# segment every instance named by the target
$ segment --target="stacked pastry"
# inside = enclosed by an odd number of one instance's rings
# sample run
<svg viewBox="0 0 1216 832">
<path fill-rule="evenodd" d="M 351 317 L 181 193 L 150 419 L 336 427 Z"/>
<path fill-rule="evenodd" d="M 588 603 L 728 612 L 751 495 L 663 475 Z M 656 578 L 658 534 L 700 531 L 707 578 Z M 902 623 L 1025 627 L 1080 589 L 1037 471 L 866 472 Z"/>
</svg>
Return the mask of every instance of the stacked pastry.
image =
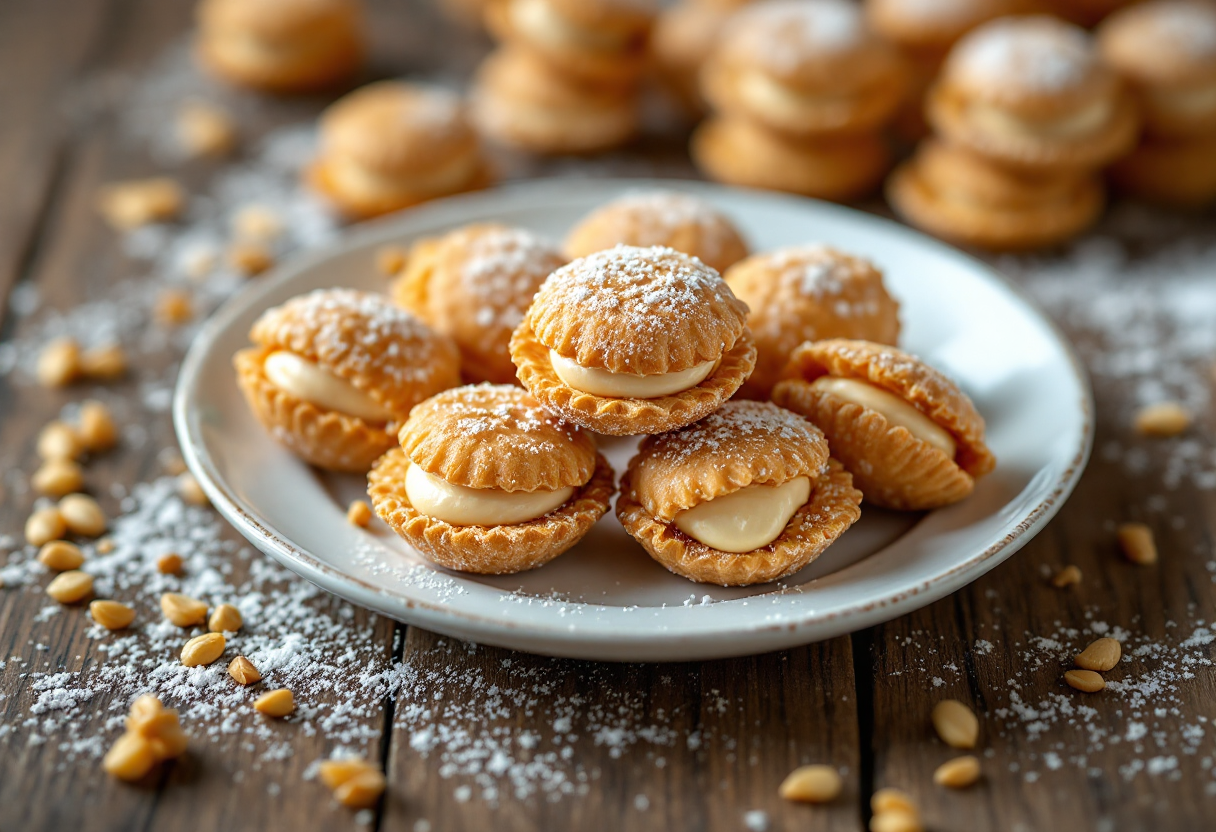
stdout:
<svg viewBox="0 0 1216 832">
<path fill-rule="evenodd" d="M 1136 150 L 1111 168 L 1111 178 L 1119 189 L 1150 200 L 1196 208 L 1216 201 L 1216 3 L 1199 0 L 1160 0 L 1126 9 L 1111 16 L 1099 27 L 1098 38 L 1103 57 L 1128 81 L 1141 106 L 1145 135 Z"/>
<path fill-rule="evenodd" d="M 731 17 L 701 72 L 701 88 L 714 113 L 693 135 L 691 149 L 695 163 L 711 178 L 728 183 L 782 190 L 834 200 L 856 199 L 875 188 L 888 168 L 890 157 L 882 132 L 900 106 L 905 88 L 902 64 L 893 48 L 879 40 L 868 28 L 859 6 L 846 0 L 770 0 L 746 7 Z"/>
<path fill-rule="evenodd" d="M 651 40 L 651 54 L 658 79 L 663 86 L 690 115 L 698 116 L 705 110 L 705 102 L 700 90 L 699 75 L 702 66 L 712 51 L 727 21 L 736 10 L 752 0 L 682 0 L 665 8 L 657 18 Z"/>
<path fill-rule="evenodd" d="M 536 153 L 588 153 L 609 149 L 627 142 L 636 131 L 639 82 L 643 71 L 654 10 L 652 0 L 491 0 L 486 9 L 486 24 L 501 45 L 479 68 L 472 93 L 473 117 L 483 134 L 501 144 Z"/>
<path fill-rule="evenodd" d="M 951 47 L 967 32 L 990 20 L 1028 9 L 1030 0 L 865 0 L 864 6 L 867 22 L 878 35 L 898 48 L 905 60 L 910 88 L 895 127 L 900 135 L 910 140 L 922 137 L 928 131 L 923 114 L 924 98 Z"/>
<path fill-rule="evenodd" d="M 1072 237 L 1096 220 L 1104 204 L 1099 169 L 1128 152 L 1135 143 L 1139 122 L 1135 103 L 1115 73 L 1100 59 L 1095 43 L 1083 29 L 1047 16 L 1016 16 L 994 20 L 969 33 L 953 48 L 927 101 L 927 116 L 937 135 L 923 142 L 914 158 L 899 169 L 888 182 L 888 197 L 895 210 L 911 223 L 946 239 L 987 248 L 1016 249 L 1049 245 Z"/>
</svg>

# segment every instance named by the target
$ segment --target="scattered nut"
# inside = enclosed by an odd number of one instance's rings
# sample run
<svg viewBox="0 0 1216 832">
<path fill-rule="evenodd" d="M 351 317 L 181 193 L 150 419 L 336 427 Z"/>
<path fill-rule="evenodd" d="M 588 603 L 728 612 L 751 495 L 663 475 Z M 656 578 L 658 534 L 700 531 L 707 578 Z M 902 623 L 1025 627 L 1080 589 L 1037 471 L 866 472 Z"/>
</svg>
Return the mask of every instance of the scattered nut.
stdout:
<svg viewBox="0 0 1216 832">
<path fill-rule="evenodd" d="M 274 263 L 273 255 L 265 246 L 259 243 L 242 241 L 232 244 L 229 248 L 227 254 L 227 260 L 230 266 L 240 273 L 248 277 L 252 277 L 260 274 L 270 268 Z"/>
<path fill-rule="evenodd" d="M 208 629 L 213 632 L 236 632 L 241 628 L 243 621 L 241 613 L 235 606 L 228 604 L 219 604 L 208 619 Z"/>
<path fill-rule="evenodd" d="M 283 223 L 279 216 L 269 208 L 263 205 L 251 204 L 245 206 L 238 211 L 233 218 L 233 230 L 237 237 L 249 241 L 267 241 L 275 239 L 282 233 Z"/>
<path fill-rule="evenodd" d="M 58 504 L 58 510 L 66 524 L 69 531 L 80 536 L 95 538 L 103 534 L 107 525 L 107 517 L 95 499 L 88 495 L 74 492 L 61 498 Z"/>
<path fill-rule="evenodd" d="M 400 273 L 407 262 L 408 254 L 405 248 L 390 245 L 379 248 L 375 256 L 376 269 L 387 277 L 393 277 Z"/>
<path fill-rule="evenodd" d="M 208 102 L 193 100 L 183 104 L 177 112 L 176 131 L 179 146 L 190 157 L 219 157 L 231 153 L 237 142 L 236 124 L 226 111 Z"/>
<path fill-rule="evenodd" d="M 74 604 L 83 600 L 93 592 L 93 577 L 87 573 L 77 570 L 63 571 L 49 583 L 45 593 L 61 604 Z"/>
<path fill-rule="evenodd" d="M 78 569 L 83 563 L 85 559 L 83 553 L 79 547 L 70 542 L 62 540 L 54 540 L 43 545 L 38 554 L 37 559 L 46 567 L 57 572 L 63 572 Z"/>
<path fill-rule="evenodd" d="M 61 421 L 52 421 L 43 427 L 39 434 L 36 444 L 37 453 L 43 460 L 77 460 L 83 453 L 84 449 L 83 444 L 76 430 L 70 425 Z"/>
<path fill-rule="evenodd" d="M 56 507 L 47 507 L 33 512 L 26 521 L 24 529 L 25 540 L 31 545 L 41 546 L 51 541 L 63 538 L 67 532 L 67 524 Z"/>
<path fill-rule="evenodd" d="M 117 343 L 110 343 L 86 350 L 80 357 L 80 370 L 87 377 L 96 381 L 113 381 L 121 377 L 126 373 L 127 363 L 124 347 Z"/>
<path fill-rule="evenodd" d="M 278 718 L 284 717 L 293 712 L 295 708 L 294 699 L 291 691 L 286 688 L 282 688 L 265 693 L 254 701 L 254 707 L 257 711 L 269 717 Z"/>
<path fill-rule="evenodd" d="M 50 459 L 31 475 L 31 486 L 39 493 L 57 498 L 81 489 L 84 484 L 83 470 L 78 464 L 70 459 Z"/>
<path fill-rule="evenodd" d="M 343 783 L 364 772 L 378 770 L 376 766 L 362 758 L 347 757 L 343 758 L 326 760 L 320 763 L 319 774 L 321 780 L 329 789 L 335 789 Z"/>
<path fill-rule="evenodd" d="M 132 623 L 136 614 L 135 610 L 129 606 L 112 600 L 95 600 L 89 604 L 89 612 L 94 621 L 109 630 L 119 630 L 124 629 Z"/>
<path fill-rule="evenodd" d="M 955 758 L 944 763 L 935 770 L 933 777 L 935 783 L 950 788 L 959 789 L 966 788 L 974 784 L 979 778 L 981 773 L 980 762 L 975 756 L 968 755 Z"/>
<path fill-rule="evenodd" d="M 79 424 L 76 432 L 82 445 L 87 451 L 96 452 L 108 450 L 116 444 L 118 432 L 109 407 L 97 400 L 87 400 L 81 404 L 78 420 Z"/>
<path fill-rule="evenodd" d="M 843 781 L 836 769 L 827 765 L 807 765 L 796 769 L 788 775 L 779 787 L 779 794 L 783 799 L 815 803 L 830 802 L 839 796 L 843 788 Z"/>
<path fill-rule="evenodd" d="M 127 732 L 144 738 L 151 744 L 154 755 L 158 761 L 181 756 L 186 751 L 188 739 L 180 725 L 178 712 L 174 709 L 165 709 L 159 699 L 151 694 L 142 694 L 132 704 L 125 722 Z"/>
<path fill-rule="evenodd" d="M 938 703 L 932 710 L 931 719 L 936 731 L 941 739 L 949 746 L 960 749 L 970 749 L 975 747 L 978 738 L 979 724 L 975 713 L 964 704 L 956 700 L 948 699 Z"/>
<path fill-rule="evenodd" d="M 114 551 L 116 547 L 116 545 L 112 538 L 107 538 L 109 537 L 98 540 L 94 547 L 97 553 L 102 554 L 108 554 Z"/>
<path fill-rule="evenodd" d="M 893 812 L 903 812 L 913 814 L 919 814 L 919 809 L 909 794 L 902 790 L 891 787 L 885 787 L 874 793 L 871 799 L 871 809 L 874 814 Z"/>
<path fill-rule="evenodd" d="M 210 505 L 209 499 L 196 479 L 190 472 L 186 471 L 177 476 L 177 490 L 180 497 L 186 502 L 196 506 L 205 507 Z"/>
<path fill-rule="evenodd" d="M 1183 433 L 1191 425 L 1192 415 L 1189 410 L 1177 402 L 1168 401 L 1145 406 L 1135 416 L 1135 430 L 1142 435 L 1157 437 L 1171 437 Z"/>
<path fill-rule="evenodd" d="M 1086 647 L 1081 653 L 1076 656 L 1075 661 L 1078 667 L 1086 670 L 1103 672 L 1111 670 L 1119 663 L 1121 656 L 1121 644 L 1116 639 L 1105 637 L 1096 640 Z"/>
<path fill-rule="evenodd" d="M 222 633 L 209 632 L 192 638 L 183 646 L 180 658 L 183 665 L 189 667 L 206 666 L 220 658 L 226 646 L 226 640 Z"/>
<path fill-rule="evenodd" d="M 107 773 L 126 781 L 136 781 L 141 779 L 150 771 L 157 761 L 152 745 L 145 737 L 134 733 L 124 733 L 115 743 L 103 758 L 103 768 Z"/>
<path fill-rule="evenodd" d="M 1117 532 L 1118 541 L 1127 560 L 1138 565 L 1148 565 L 1155 564 L 1158 559 L 1158 555 L 1151 528 L 1143 523 L 1123 523 L 1118 527 Z"/>
<path fill-rule="evenodd" d="M 185 204 L 185 193 L 175 180 L 159 177 L 153 178 L 112 183 L 103 187 L 100 192 L 98 205 L 103 217 L 118 231 L 130 231 L 151 223 L 172 220 L 179 216 Z"/>
<path fill-rule="evenodd" d="M 159 572 L 163 574 L 179 574 L 183 567 L 183 561 L 180 555 L 173 553 L 167 553 L 157 558 L 156 567 Z"/>
<path fill-rule="evenodd" d="M 348 522 L 351 524 L 361 528 L 366 528 L 369 524 L 372 517 L 372 513 L 370 508 L 364 500 L 356 500 L 350 503 L 346 516 Z"/>
<path fill-rule="evenodd" d="M 1081 669 L 1083 670 L 1069 670 L 1064 675 L 1066 683 L 1075 689 L 1089 693 L 1101 691 L 1105 686 L 1105 680 L 1101 675 L 1093 671 Z"/>
<path fill-rule="evenodd" d="M 333 791 L 336 799 L 342 804 L 351 808 L 367 808 L 374 805 L 384 790 L 386 784 L 382 772 L 370 762 L 359 758 L 328 759 L 320 764 L 320 779 Z"/>
<path fill-rule="evenodd" d="M 1076 565 L 1068 565 L 1059 570 L 1052 578 L 1050 583 L 1057 588 L 1063 588 L 1080 583 L 1082 579 L 1082 572 Z"/>
<path fill-rule="evenodd" d="M 923 832 L 924 828 L 918 814 L 900 810 L 877 813 L 871 817 L 869 826 L 870 832 Z"/>
<path fill-rule="evenodd" d="M 153 311 L 155 321 L 164 326 L 177 326 L 189 322 L 194 316 L 193 302 L 189 294 L 179 289 L 170 288 L 161 291 L 157 298 Z"/>
<path fill-rule="evenodd" d="M 206 620 L 207 614 L 207 606 L 204 602 L 176 593 L 163 593 L 160 599 L 160 607 L 165 618 L 175 625 L 181 627 L 189 627 L 202 624 Z"/>
<path fill-rule="evenodd" d="M 75 381 L 80 373 L 80 348 L 77 341 L 70 337 L 61 337 L 53 340 L 44 346 L 39 355 L 36 367 L 36 378 L 42 386 L 50 388 L 64 387 Z"/>
<path fill-rule="evenodd" d="M 228 666 L 228 671 L 230 675 L 238 684 L 247 685 L 255 683 L 261 680 L 261 674 L 249 659 L 243 656 L 236 656 Z"/>
</svg>

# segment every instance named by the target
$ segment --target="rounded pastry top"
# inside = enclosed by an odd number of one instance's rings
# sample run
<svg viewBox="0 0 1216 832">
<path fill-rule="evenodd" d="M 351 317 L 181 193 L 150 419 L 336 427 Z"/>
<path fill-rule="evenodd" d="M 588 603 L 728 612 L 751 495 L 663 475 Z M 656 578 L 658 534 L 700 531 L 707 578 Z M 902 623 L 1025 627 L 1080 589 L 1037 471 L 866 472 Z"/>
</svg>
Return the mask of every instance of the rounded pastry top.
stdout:
<svg viewBox="0 0 1216 832">
<path fill-rule="evenodd" d="M 866 341 L 833 339 L 805 343 L 793 351 L 785 373 L 786 377 L 810 382 L 827 375 L 864 381 L 898 396 L 951 434 L 957 445 L 956 463 L 973 476 L 981 476 L 995 468 L 995 459 L 984 441 L 985 423 L 972 401 L 952 380 L 915 357 L 893 347 Z"/>
<path fill-rule="evenodd" d="M 393 285 L 394 300 L 440 331 L 454 338 L 468 360 L 482 366 L 473 367 L 490 379 L 505 382 L 514 378 L 514 369 L 506 349 L 511 335 L 525 314 L 537 290 L 549 275 L 568 261 L 556 246 L 526 230 L 493 223 L 480 223 L 457 229 L 441 237 L 421 240 L 411 248 L 405 270 Z"/>
<path fill-rule="evenodd" d="M 625 34 L 644 31 L 649 27 L 658 11 L 658 3 L 654 0 L 542 0 L 562 18 L 581 27 Z"/>
<path fill-rule="evenodd" d="M 358 0 L 204 0 L 198 6 L 196 12 L 200 26 L 207 31 L 228 31 L 251 34 L 268 41 L 285 40 L 349 30 L 359 17 L 361 7 Z"/>
<path fill-rule="evenodd" d="M 519 387 L 504 385 L 474 385 L 447 390 L 416 406 L 398 434 L 401 445 L 412 464 L 455 485 L 512 492 L 529 492 L 581 486 L 590 480 L 596 465 L 596 446 L 590 434 L 543 409 L 532 396 Z"/>
<path fill-rule="evenodd" d="M 576 260 L 554 272 L 543 284 L 526 316 L 538 340 L 547 348 L 585 368 L 635 375 L 648 375 L 678 372 L 716 360 L 733 347 L 746 330 L 747 305 L 737 299 L 718 273 L 695 258 L 670 248 L 617 246 Z"/>
<path fill-rule="evenodd" d="M 557 73 L 536 53 L 522 46 L 504 45 L 490 54 L 478 69 L 474 95 L 499 95 L 511 101 L 524 102 L 537 107 L 578 112 L 597 109 L 604 106 L 619 107 L 632 101 L 628 91 L 608 86 L 577 85 L 569 83 L 562 75 Z"/>
<path fill-rule="evenodd" d="M 1027 4 L 1019 0 L 864 0 L 867 20 L 876 32 L 884 38 L 911 49 L 939 50 L 950 45 L 968 31 L 991 19 L 1015 13 Z"/>
<path fill-rule="evenodd" d="M 1199 0 L 1159 0 L 1128 7 L 1116 12 L 1104 21 L 1098 31 L 1099 46 L 1104 59 L 1118 71 L 1132 80 L 1141 84 L 1186 85 L 1216 81 L 1216 3 Z"/>
<path fill-rule="evenodd" d="M 326 289 L 298 296 L 261 314 L 250 331 L 251 340 L 268 350 L 292 352 L 347 382 L 403 417 L 417 401 L 459 383 L 459 356 L 451 340 L 434 332 L 410 313 L 396 307 L 381 295 L 346 289 Z"/>
<path fill-rule="evenodd" d="M 683 429 L 644 438 L 629 466 L 629 482 L 633 497 L 654 517 L 667 523 L 684 510 L 752 485 L 779 485 L 802 475 L 817 481 L 830 456 L 827 442 L 821 431 L 805 419 L 772 403 L 736 400 L 725 403 L 719 410 Z"/>
<path fill-rule="evenodd" d="M 567 236 L 565 248 L 570 257 L 577 258 L 618 245 L 641 246 L 666 246 L 696 257 L 719 273 L 747 254 L 747 247 L 740 233 L 728 217 L 706 201 L 691 195 L 672 191 L 652 191 L 624 195 L 595 210 L 581 221 Z"/>
<path fill-rule="evenodd" d="M 713 60 L 728 70 L 758 70 L 785 84 L 798 88 L 830 87 L 836 90 L 856 89 L 890 73 L 896 65 L 892 51 L 869 30 L 859 5 L 848 0 L 766 0 L 738 11 L 726 24 Z"/>
<path fill-rule="evenodd" d="M 964 36 L 950 53 L 943 70 L 942 84 L 971 100 L 996 106 L 1022 115 L 1044 117 L 1068 114 L 1079 107 L 1110 99 L 1117 91 L 1117 78 L 1100 59 L 1091 37 L 1078 26 L 1044 15 L 1002 17 L 983 25 Z"/>
<path fill-rule="evenodd" d="M 332 104 L 321 116 L 320 139 L 323 154 L 349 159 L 366 168 L 388 175 L 426 174 L 475 150 L 477 138 L 468 122 L 460 96 L 441 88 L 394 81 L 380 81 L 355 90 Z"/>
</svg>

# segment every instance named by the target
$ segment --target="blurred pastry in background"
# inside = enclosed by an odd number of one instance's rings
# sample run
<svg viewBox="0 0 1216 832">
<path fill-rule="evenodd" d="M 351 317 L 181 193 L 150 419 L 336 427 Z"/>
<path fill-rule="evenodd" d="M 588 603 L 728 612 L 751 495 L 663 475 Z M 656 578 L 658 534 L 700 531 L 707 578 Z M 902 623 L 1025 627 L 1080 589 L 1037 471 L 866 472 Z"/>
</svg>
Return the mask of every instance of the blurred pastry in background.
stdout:
<svg viewBox="0 0 1216 832">
<path fill-rule="evenodd" d="M 728 217 L 706 201 L 691 195 L 673 191 L 654 191 L 629 194 L 612 201 L 589 214 L 569 232 L 564 245 L 567 255 L 573 259 L 620 245 L 645 247 L 664 246 L 694 256 L 720 273 L 747 255 L 747 246 L 740 233 Z"/>
<path fill-rule="evenodd" d="M 869 26 L 882 38 L 897 47 L 905 59 L 908 75 L 908 91 L 903 109 L 895 125 L 898 132 L 907 139 L 922 137 L 929 130 L 923 115 L 924 96 L 951 47 L 965 34 L 979 25 L 995 18 L 1029 10 L 1031 0 L 865 0 L 864 9 Z"/>
<path fill-rule="evenodd" d="M 415 314 L 436 331 L 452 338 L 461 352 L 462 375 L 466 383 L 486 381 L 498 384 L 517 384 L 516 369 L 509 354 L 510 335 L 520 323 L 535 294 L 548 275 L 568 262 L 559 249 L 531 232 L 494 223 L 469 225 L 439 237 L 420 240 L 411 247 L 404 270 L 391 286 L 394 302 Z"/>
<path fill-rule="evenodd" d="M 1109 177 L 1120 190 L 1152 201 L 1197 208 L 1216 200 L 1216 3 L 1199 0 L 1160 0 L 1120 10 L 1102 23 L 1097 36 L 1103 57 L 1128 82 L 1140 104 L 1145 135 L 1136 151 L 1113 165 Z"/>
<path fill-rule="evenodd" d="M 202 0 L 197 7 L 198 30 L 195 53 L 202 65 L 214 74 L 232 83 L 273 92 L 303 92 L 333 88 L 351 80 L 361 65 L 364 53 L 361 6 L 358 0 Z"/>
<path fill-rule="evenodd" d="M 1064 18 L 1083 27 L 1092 28 L 1109 15 L 1121 9 L 1137 3 L 1141 0 L 1045 0 L 1031 0 L 1037 3 L 1037 10 L 1046 11 Z"/>
<path fill-rule="evenodd" d="M 855 340 L 828 340 L 803 344 L 794 351 L 784 379 L 774 388 L 773 401 L 801 415 L 824 432 L 833 454 L 853 476 L 853 483 L 862 492 L 867 503 L 899 510 L 926 510 L 952 504 L 970 496 L 977 479 L 993 471 L 997 462 L 985 442 L 985 422 L 969 397 L 946 375 L 894 347 Z"/>
<path fill-rule="evenodd" d="M 904 94 L 904 69 L 896 53 L 869 30 L 859 6 L 847 0 L 769 0 L 748 7 L 734 14 L 700 73 L 704 95 L 718 114 L 748 121 L 793 138 L 815 138 L 875 131 L 890 121 Z"/>
<path fill-rule="evenodd" d="M 382 81 L 361 88 L 334 102 L 320 117 L 319 154 L 305 173 L 310 184 L 350 217 L 357 219 L 388 213 L 431 199 L 483 187 L 489 178 L 477 137 L 467 120 L 460 97 L 443 89 L 394 81 Z"/>
<path fill-rule="evenodd" d="M 433 0 L 435 4 L 444 15 L 450 20 L 471 29 L 479 29 L 484 26 L 486 9 L 492 0 Z"/>
<path fill-rule="evenodd" d="M 528 50 L 507 46 L 492 53 L 479 68 L 471 93 L 471 116 L 478 129 L 488 140 L 517 149 L 540 154 L 589 153 L 607 150 L 627 143 L 636 132 L 638 121 L 637 101 L 633 90 L 609 86 L 572 83 Z"/>
<path fill-rule="evenodd" d="M 756 369 L 740 390 L 741 397 L 767 400 L 794 349 L 803 342 L 834 338 L 858 339 L 894 345 L 900 333 L 899 306 L 884 287 L 882 272 L 867 260 L 821 244 L 808 244 L 752 255 L 725 271 L 724 278 L 737 297 L 749 306 L 748 324 L 758 349 Z"/>
<path fill-rule="evenodd" d="M 676 4 L 666 7 L 656 20 L 650 41 L 651 54 L 657 76 L 666 90 L 671 93 L 690 115 L 698 115 L 704 111 L 706 105 L 700 90 L 699 71 L 712 50 L 726 22 L 735 10 L 747 4 L 751 0 L 682 0 Z"/>
<path fill-rule="evenodd" d="M 658 5 L 650 0 L 491 0 L 486 10 L 487 26 L 498 41 L 524 48 L 541 58 L 558 72 L 574 76 L 579 81 L 631 84 L 639 78 L 645 65 L 649 32 Z"/>
<path fill-rule="evenodd" d="M 906 222 L 942 238 L 961 244 L 996 250 L 1019 250 L 1047 246 L 1066 241 L 1092 225 L 1100 215 L 1105 203 L 1099 175 L 1089 171 L 1049 171 L 1037 173 L 1007 169 L 960 147 L 952 147 L 931 139 L 922 142 L 914 157 L 894 172 L 887 183 L 887 196 L 892 207 Z"/>
<path fill-rule="evenodd" d="M 255 346 L 238 352 L 235 357 L 238 383 L 255 415 L 275 439 L 306 461 L 324 469 L 362 473 L 369 469 L 376 458 L 395 445 L 397 430 L 417 403 L 459 383 L 459 355 L 453 343 L 380 295 L 345 289 L 329 289 L 303 294 L 263 313 L 254 324 L 249 335 Z"/>
<path fill-rule="evenodd" d="M 876 189 L 890 166 L 891 154 L 885 140 L 879 135 L 865 133 L 852 136 L 794 140 L 745 119 L 722 117 L 706 119 L 693 133 L 690 150 L 695 165 L 709 178 L 729 184 L 789 192 L 833 201 L 849 201 L 865 196 Z"/>
<path fill-rule="evenodd" d="M 927 109 L 929 121 L 942 139 L 1007 167 L 1033 172 L 1053 170 L 1096 170 L 1131 150 L 1137 138 L 1138 118 L 1135 101 L 1112 70 L 1102 61 L 1091 37 L 1083 29 L 1050 16 L 1005 17 L 986 23 L 962 38 L 950 53 L 939 80 L 929 95 Z"/>
</svg>

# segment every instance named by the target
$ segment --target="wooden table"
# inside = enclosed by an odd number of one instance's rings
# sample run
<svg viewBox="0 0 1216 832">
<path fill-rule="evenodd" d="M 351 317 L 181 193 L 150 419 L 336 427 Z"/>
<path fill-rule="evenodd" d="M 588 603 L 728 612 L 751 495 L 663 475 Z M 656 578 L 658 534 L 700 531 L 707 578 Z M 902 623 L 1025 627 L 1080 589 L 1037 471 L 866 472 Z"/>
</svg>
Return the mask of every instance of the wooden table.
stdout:
<svg viewBox="0 0 1216 832">
<path fill-rule="evenodd" d="M 409 669 L 402 697 L 373 699 L 351 721 L 366 732 L 353 744 L 384 759 L 391 787 L 379 812 L 353 818 L 304 772 L 335 745 L 331 736 L 274 726 L 294 752 L 268 761 L 266 734 L 247 734 L 261 717 L 239 710 L 232 731 L 192 745 L 189 756 L 143 787 L 120 784 L 102 773 L 94 755 L 117 736 L 116 715 L 103 691 L 79 715 L 79 737 L 105 737 L 92 753 L 68 752 L 56 741 L 30 744 L 33 670 L 92 673 L 106 662 L 80 611 L 47 616 L 38 586 L 0 589 L 0 719 L 0 829 L 331 829 L 366 823 L 382 829 L 863 829 L 872 791 L 891 784 L 912 792 L 933 830 L 1198 830 L 1216 827 L 1216 678 L 1202 624 L 1216 615 L 1213 553 L 1216 507 L 1213 491 L 1186 477 L 1169 489 L 1170 442 L 1137 438 L 1128 425 L 1138 392 L 1106 370 L 1096 374 L 1098 451 L 1076 493 L 1049 527 L 1015 557 L 954 596 L 871 630 L 786 652 L 733 660 L 673 665 L 599 665 L 472 648 L 356 612 L 349 620 L 369 637 L 360 656 Z M 135 266 L 93 210 L 94 191 L 104 182 L 164 170 L 120 117 L 168 50 L 183 51 L 192 5 L 185 0 L 6 0 L 0 4 L 0 297 L 5 342 L 34 343 L 54 311 L 105 298 Z M 505 778 L 494 802 L 485 801 L 475 778 L 440 770 L 439 757 L 420 754 L 418 703 L 430 702 L 445 726 L 484 732 L 492 685 L 527 693 L 488 720 L 508 736 L 553 734 L 554 715 L 574 710 L 576 727 L 558 769 L 573 775 L 570 789 L 517 796 Z M 466 78 L 488 44 L 442 20 L 425 3 L 372 2 L 373 63 L 368 75 Z M 17 370 L 0 376 L 0 530 L 17 536 L 34 500 L 21 473 L 36 468 L 33 440 L 40 426 L 90 389 L 43 390 Z M 1062 685 L 1067 652 L 1093 636 L 1079 629 L 1099 621 L 1126 629 L 1134 643 L 1151 644 L 1117 670 L 1137 689 L 1086 696 Z M 927 718 L 932 703 L 949 696 L 971 704 L 980 715 L 983 781 L 963 793 L 933 786 L 932 770 L 955 753 L 935 738 Z M 175 445 L 167 414 L 131 405 L 148 441 L 107 455 L 89 465 L 89 482 L 112 514 L 118 505 L 104 483 L 132 485 L 159 476 L 158 451 Z M 657 136 L 600 161 L 512 162 L 513 175 L 555 173 L 693 175 L 678 137 Z M 1141 252 L 1189 238 L 1212 248 L 1213 222 L 1133 213 L 1152 221 L 1112 221 L 1105 230 Z M 832 762 L 845 773 L 845 794 L 832 805 L 814 808 L 781 801 L 775 787 L 796 764 Z M 324 101 L 259 102 L 250 94 L 223 92 L 251 131 L 310 118 Z M 1156 567 L 1131 566 L 1117 555 L 1112 527 L 1127 518 L 1153 524 L 1163 555 Z M 171 378 L 179 351 L 132 351 L 133 373 L 109 392 L 136 400 L 150 380 Z M 1111 347 L 1060 304 L 1050 306 L 1092 363 Z M 192 189 L 205 190 L 218 166 L 195 162 L 171 171 Z M 1045 578 L 1066 562 L 1082 568 L 1082 584 L 1062 591 Z M 609 714 L 618 733 L 577 732 L 582 713 Z M 1054 265 L 1067 280 L 1066 260 L 1003 260 L 1014 272 Z M 1211 453 L 1211 411 L 1189 435 L 1201 453 Z M 1040 270 L 1027 284 L 1049 301 L 1058 296 Z M 1035 636 L 1067 640 L 1056 648 Z M 1129 453 L 1141 460 L 1129 474 Z"/>
</svg>

